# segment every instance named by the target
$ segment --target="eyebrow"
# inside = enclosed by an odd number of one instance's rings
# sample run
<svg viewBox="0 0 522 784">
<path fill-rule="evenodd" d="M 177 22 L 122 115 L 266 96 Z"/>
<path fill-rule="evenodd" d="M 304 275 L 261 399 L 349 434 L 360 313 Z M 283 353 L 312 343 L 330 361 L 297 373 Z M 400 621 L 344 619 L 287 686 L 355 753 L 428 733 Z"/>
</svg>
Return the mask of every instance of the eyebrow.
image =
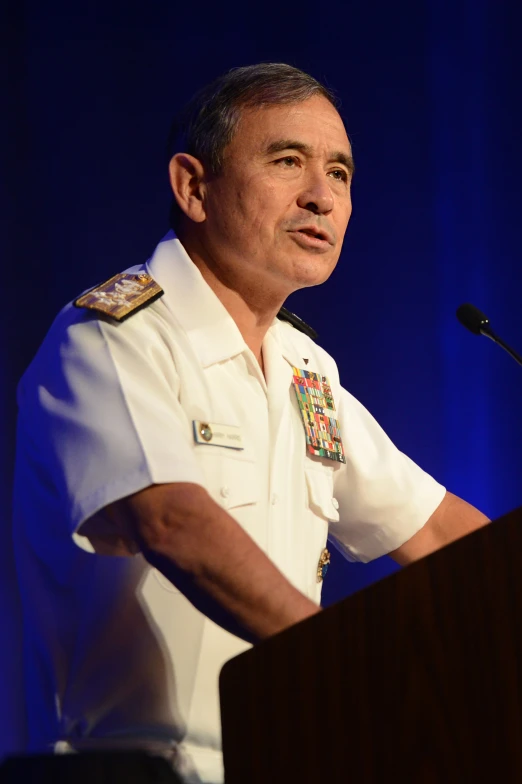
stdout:
<svg viewBox="0 0 522 784">
<path fill-rule="evenodd" d="M 266 154 L 270 155 L 289 150 L 296 150 L 301 152 L 306 155 L 311 155 L 313 151 L 311 147 L 305 143 L 296 140 L 288 139 L 282 139 L 270 143 L 266 149 Z M 352 175 L 355 170 L 355 166 L 353 157 L 342 151 L 333 151 L 329 157 L 329 161 L 339 163 L 345 166 Z"/>
</svg>

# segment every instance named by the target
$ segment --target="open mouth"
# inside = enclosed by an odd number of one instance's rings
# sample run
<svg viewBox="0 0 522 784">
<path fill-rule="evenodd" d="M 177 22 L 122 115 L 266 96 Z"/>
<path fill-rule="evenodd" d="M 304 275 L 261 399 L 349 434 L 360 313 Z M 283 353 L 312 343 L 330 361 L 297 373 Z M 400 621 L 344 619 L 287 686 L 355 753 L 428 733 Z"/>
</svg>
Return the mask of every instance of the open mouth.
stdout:
<svg viewBox="0 0 522 784">
<path fill-rule="evenodd" d="M 327 238 L 323 233 L 315 231 L 314 230 L 305 228 L 306 229 L 300 229 L 299 228 L 298 233 L 304 234 L 308 236 L 313 237 L 320 240 L 327 241 Z"/>
<path fill-rule="evenodd" d="M 332 240 L 328 233 L 313 226 L 307 226 L 292 230 L 294 234 L 303 238 L 307 243 L 315 246 L 316 247 L 322 247 L 333 244 Z"/>
</svg>

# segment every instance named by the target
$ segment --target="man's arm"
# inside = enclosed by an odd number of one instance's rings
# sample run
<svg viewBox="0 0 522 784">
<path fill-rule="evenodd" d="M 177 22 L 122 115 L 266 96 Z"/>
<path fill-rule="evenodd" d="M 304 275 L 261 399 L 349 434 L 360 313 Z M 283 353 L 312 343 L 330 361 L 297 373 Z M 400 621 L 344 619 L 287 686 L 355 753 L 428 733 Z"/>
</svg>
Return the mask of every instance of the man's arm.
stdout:
<svg viewBox="0 0 522 784">
<path fill-rule="evenodd" d="M 272 635 L 320 611 L 318 606 L 293 587 L 277 568 L 233 518 L 215 502 L 201 486 L 185 482 L 151 486 L 113 504 L 103 514 L 121 530 L 121 541 L 130 540 L 127 552 L 140 550 L 149 563 L 159 570 L 202 612 L 224 628 L 251 643 Z M 83 532 L 89 535 L 89 524 Z"/>
<path fill-rule="evenodd" d="M 477 509 L 465 501 L 449 492 L 447 492 L 441 503 L 422 528 L 417 533 L 401 546 L 388 554 L 399 564 L 406 565 L 422 558 L 488 523 L 489 519 Z"/>
</svg>

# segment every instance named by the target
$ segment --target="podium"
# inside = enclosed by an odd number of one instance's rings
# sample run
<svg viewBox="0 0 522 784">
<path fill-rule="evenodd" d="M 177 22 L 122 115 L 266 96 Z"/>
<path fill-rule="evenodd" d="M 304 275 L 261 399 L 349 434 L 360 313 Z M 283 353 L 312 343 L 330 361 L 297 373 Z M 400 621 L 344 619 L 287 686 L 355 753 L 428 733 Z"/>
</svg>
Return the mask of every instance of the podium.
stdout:
<svg viewBox="0 0 522 784">
<path fill-rule="evenodd" d="M 522 782 L 522 509 L 519 509 L 252 648 L 224 665 L 220 678 L 223 743 L 226 784 L 388 784 L 393 781 L 419 784 L 489 782 Z"/>
</svg>

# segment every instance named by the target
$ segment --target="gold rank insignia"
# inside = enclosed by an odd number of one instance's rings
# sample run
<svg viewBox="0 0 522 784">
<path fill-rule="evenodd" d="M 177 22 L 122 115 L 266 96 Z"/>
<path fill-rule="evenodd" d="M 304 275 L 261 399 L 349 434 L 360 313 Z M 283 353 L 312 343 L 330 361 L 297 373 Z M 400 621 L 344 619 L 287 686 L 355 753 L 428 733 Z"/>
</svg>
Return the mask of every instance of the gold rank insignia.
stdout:
<svg viewBox="0 0 522 784">
<path fill-rule="evenodd" d="M 318 563 L 317 572 L 317 583 L 321 583 L 324 579 L 328 570 L 330 564 L 331 558 L 329 551 L 325 548 L 322 552 Z"/>
<path fill-rule="evenodd" d="M 135 274 L 119 273 L 103 283 L 96 286 L 75 300 L 73 304 L 77 307 L 90 309 L 102 313 L 119 322 L 123 321 L 143 307 L 148 305 L 163 295 L 163 291 L 153 278 L 145 272 Z"/>
</svg>

